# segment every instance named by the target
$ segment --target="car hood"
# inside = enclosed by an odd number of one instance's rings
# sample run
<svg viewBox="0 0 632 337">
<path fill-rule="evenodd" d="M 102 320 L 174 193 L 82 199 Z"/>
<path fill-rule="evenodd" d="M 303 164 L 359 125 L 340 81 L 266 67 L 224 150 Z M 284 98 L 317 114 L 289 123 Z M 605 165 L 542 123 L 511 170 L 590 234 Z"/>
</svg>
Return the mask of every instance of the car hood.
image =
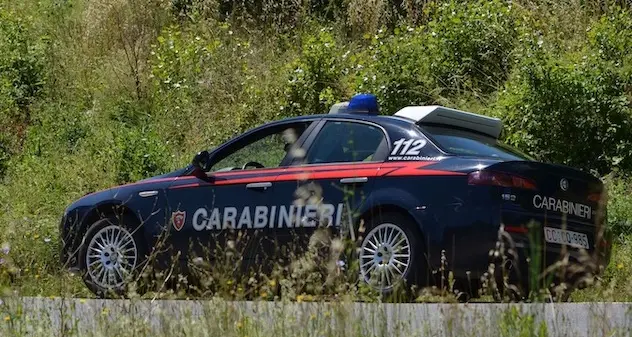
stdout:
<svg viewBox="0 0 632 337">
<path fill-rule="evenodd" d="M 181 176 L 192 171 L 192 167 L 190 164 L 189 166 L 167 173 L 160 175 L 148 178 L 138 181 L 136 182 L 147 182 L 158 179 L 176 177 Z"/>
</svg>

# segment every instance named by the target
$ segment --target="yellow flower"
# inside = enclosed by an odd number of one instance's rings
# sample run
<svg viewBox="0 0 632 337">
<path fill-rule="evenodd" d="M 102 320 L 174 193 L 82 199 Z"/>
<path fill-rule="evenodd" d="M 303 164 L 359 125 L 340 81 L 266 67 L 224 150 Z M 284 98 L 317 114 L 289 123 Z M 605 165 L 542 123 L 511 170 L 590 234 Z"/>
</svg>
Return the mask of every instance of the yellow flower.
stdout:
<svg viewBox="0 0 632 337">
<path fill-rule="evenodd" d="M 624 266 L 623 263 L 619 263 L 617 266 L 618 269 L 623 269 Z"/>
<path fill-rule="evenodd" d="M 41 236 L 39 234 L 35 234 L 34 237 L 34 239 L 37 239 Z"/>
<path fill-rule="evenodd" d="M 310 316 L 310 320 L 315 320 L 316 316 L 315 314 L 311 314 Z"/>
<path fill-rule="evenodd" d="M 229 280 L 225 283 L 227 283 L 227 285 L 232 285 L 233 281 L 231 280 Z"/>
<path fill-rule="evenodd" d="M 304 295 L 297 295 L 296 300 L 296 301 L 300 303 L 301 302 L 303 301 L 304 297 Z"/>
<path fill-rule="evenodd" d="M 237 329 L 241 329 L 243 326 L 242 322 L 240 321 L 239 320 L 236 324 Z"/>
<path fill-rule="evenodd" d="M 11 317 L 7 315 L 7 316 L 4 317 L 5 322 L 6 321 L 8 321 L 12 318 Z"/>
<path fill-rule="evenodd" d="M 276 282 L 274 279 L 269 281 L 269 285 L 272 287 L 275 287 L 276 286 Z"/>
<path fill-rule="evenodd" d="M 79 302 L 82 304 L 86 303 L 86 300 L 82 298 L 78 300 L 80 301 Z"/>
<path fill-rule="evenodd" d="M 267 292 L 264 291 L 260 293 L 260 297 L 265 298 L 267 298 Z"/>
</svg>

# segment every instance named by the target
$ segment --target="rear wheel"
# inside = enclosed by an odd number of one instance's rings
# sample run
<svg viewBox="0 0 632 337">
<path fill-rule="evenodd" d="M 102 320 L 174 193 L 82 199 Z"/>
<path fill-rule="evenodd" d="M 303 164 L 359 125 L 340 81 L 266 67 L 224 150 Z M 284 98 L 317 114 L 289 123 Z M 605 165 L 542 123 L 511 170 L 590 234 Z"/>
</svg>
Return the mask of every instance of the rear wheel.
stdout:
<svg viewBox="0 0 632 337">
<path fill-rule="evenodd" d="M 383 294 L 390 294 L 400 287 L 406 290 L 415 285 L 420 286 L 425 284 L 427 272 L 426 253 L 416 223 L 407 216 L 397 213 L 388 212 L 374 216 L 369 219 L 366 234 L 362 240 L 360 250 L 360 273 L 363 281 Z"/>
<path fill-rule="evenodd" d="M 108 217 L 95 222 L 87 231 L 80 255 L 83 279 L 87 287 L 95 294 L 100 297 L 115 297 L 125 295 L 128 289 L 129 283 L 134 280 L 140 268 L 144 263 L 146 258 L 146 249 L 138 228 L 137 222 L 129 216 L 121 217 Z"/>
</svg>

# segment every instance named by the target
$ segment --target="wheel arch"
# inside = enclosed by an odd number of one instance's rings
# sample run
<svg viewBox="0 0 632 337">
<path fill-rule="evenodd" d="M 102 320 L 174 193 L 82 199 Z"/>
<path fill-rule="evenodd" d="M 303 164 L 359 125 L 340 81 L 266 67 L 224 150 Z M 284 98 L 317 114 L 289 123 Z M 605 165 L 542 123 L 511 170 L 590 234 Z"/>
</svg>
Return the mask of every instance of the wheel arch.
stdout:
<svg viewBox="0 0 632 337">
<path fill-rule="evenodd" d="M 423 204 L 419 197 L 400 187 L 388 187 L 382 186 L 373 191 L 358 209 L 356 214 L 361 214 L 355 221 L 377 214 L 377 212 L 395 212 L 400 213 L 410 218 L 417 226 L 416 230 L 418 230 L 425 242 L 428 234 L 424 227 L 423 215 L 418 208 Z"/>
<path fill-rule="evenodd" d="M 137 224 L 141 224 L 141 222 L 136 214 L 131 209 L 120 202 L 115 200 L 110 200 L 94 206 L 93 208 L 86 212 L 77 229 L 77 233 L 75 236 L 78 240 L 77 244 L 73 248 L 73 256 L 75 257 L 75 261 L 71 267 L 79 267 L 80 264 L 78 259 L 76 259 L 76 255 L 82 248 L 85 243 L 85 236 L 91 225 L 100 220 L 112 216 L 122 217 L 124 216 L 132 218 Z M 141 226 L 140 230 L 142 231 L 143 227 Z"/>
<path fill-rule="evenodd" d="M 384 204 L 371 205 L 373 206 L 362 211 L 360 215 L 356 221 L 358 226 L 363 220 L 365 221 L 370 218 L 378 214 L 389 213 L 397 213 L 402 215 L 406 217 L 410 220 L 417 225 L 413 229 L 417 231 L 420 235 L 423 241 L 427 244 L 426 240 L 426 236 L 424 232 L 423 227 L 419 220 L 407 209 L 399 205 L 391 203 L 382 203 Z"/>
</svg>

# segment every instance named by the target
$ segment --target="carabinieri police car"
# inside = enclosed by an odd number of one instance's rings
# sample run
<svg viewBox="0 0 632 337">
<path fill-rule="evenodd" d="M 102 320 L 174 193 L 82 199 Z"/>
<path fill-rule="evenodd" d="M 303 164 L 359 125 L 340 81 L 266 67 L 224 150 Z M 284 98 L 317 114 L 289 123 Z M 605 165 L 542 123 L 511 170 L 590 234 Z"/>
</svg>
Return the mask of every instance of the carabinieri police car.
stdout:
<svg viewBox="0 0 632 337">
<path fill-rule="evenodd" d="M 189 166 L 164 175 L 86 195 L 68 207 L 61 222 L 62 264 L 81 273 L 86 284 L 96 295 L 119 294 L 125 291 L 127 283 L 152 253 L 166 266 L 175 258 L 184 265 L 187 259 L 203 257 L 213 263 L 217 249 L 224 249 L 236 236 L 249 242 L 242 252 L 244 265 L 263 266 L 286 244 L 299 242 L 298 250 L 307 248 L 308 239 L 318 227 L 346 228 L 351 237 L 359 242 L 360 279 L 385 294 L 399 284 L 425 285 L 433 281 L 432 271 L 445 264 L 457 280 L 468 280 L 474 283 L 488 270 L 491 250 L 497 246 L 501 226 L 517 247 L 522 247 L 519 270 L 524 265 L 533 238 L 543 242 L 542 258 L 545 266 L 557 261 L 563 251 L 569 251 L 571 261 L 578 261 L 582 251 L 595 256 L 600 266 L 608 263 L 610 252 L 608 239 L 601 234 L 604 224 L 603 184 L 590 174 L 568 167 L 538 162 L 497 141 L 502 129 L 499 119 L 439 106 L 408 106 L 391 115 L 380 115 L 375 96 L 360 93 L 347 102 L 334 105 L 329 114 L 304 116 L 275 121 L 253 129 L 211 150 L 198 153 Z M 156 249 L 159 242 L 166 243 L 170 249 Z M 540 227 L 526 226 L 534 220 Z"/>
</svg>

